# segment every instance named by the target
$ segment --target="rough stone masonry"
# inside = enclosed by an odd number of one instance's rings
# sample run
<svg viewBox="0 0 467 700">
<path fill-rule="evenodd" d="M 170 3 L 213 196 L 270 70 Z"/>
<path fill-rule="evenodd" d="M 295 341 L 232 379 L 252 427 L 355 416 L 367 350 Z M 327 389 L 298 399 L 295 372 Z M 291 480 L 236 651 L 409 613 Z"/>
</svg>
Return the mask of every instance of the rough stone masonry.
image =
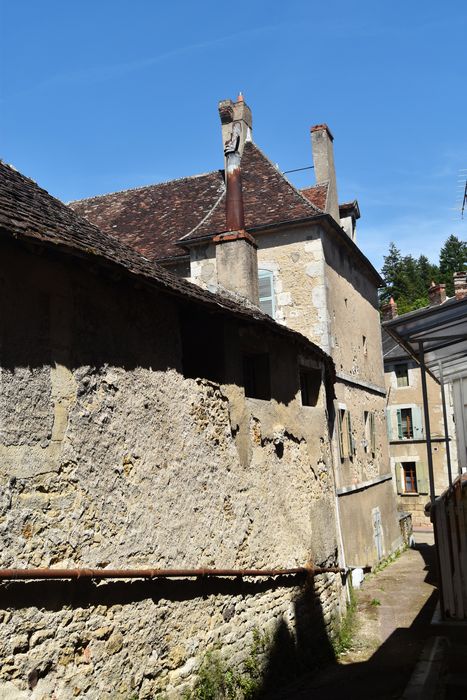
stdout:
<svg viewBox="0 0 467 700">
<path fill-rule="evenodd" d="M 325 371 L 322 357 L 281 334 L 225 315 L 214 318 L 198 309 L 194 298 L 182 301 L 133 282 L 130 277 L 57 254 L 2 242 L 2 290 L 0 414 L 0 567 L 292 567 L 306 564 L 334 565 L 338 563 L 332 468 L 326 409 Z M 248 653 L 255 629 L 271 634 L 271 651 L 286 643 L 296 658 L 313 656 L 316 642 L 323 647 L 339 615 L 342 598 L 341 576 L 326 573 L 306 587 L 303 580 L 115 581 L 100 582 L 40 581 L 3 583 L 0 587 L 0 696 L 43 700 L 179 697 L 192 683 L 207 651 L 216 647 L 229 664 L 240 664 Z M 243 361 L 252 354 L 268 356 L 271 372 L 269 401 L 245 396 Z M 323 379 L 316 406 L 301 406 L 298 368 L 319 370 Z M 205 355 L 217 358 L 216 377 L 202 371 Z"/>
</svg>

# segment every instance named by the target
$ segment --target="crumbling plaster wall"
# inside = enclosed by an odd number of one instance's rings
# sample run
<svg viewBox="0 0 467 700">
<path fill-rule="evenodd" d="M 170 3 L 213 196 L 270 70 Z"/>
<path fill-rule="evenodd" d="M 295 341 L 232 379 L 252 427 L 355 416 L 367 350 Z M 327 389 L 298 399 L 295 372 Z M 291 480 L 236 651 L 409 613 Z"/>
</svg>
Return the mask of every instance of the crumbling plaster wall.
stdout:
<svg viewBox="0 0 467 700">
<path fill-rule="evenodd" d="M 337 563 L 334 492 L 323 389 L 317 408 L 301 407 L 298 398 L 297 349 L 290 344 L 226 324 L 226 384 L 183 378 L 177 306 L 165 296 L 135 288 L 124 279 L 113 281 L 78 264 L 63 264 L 13 248 L 3 249 L 0 414 L 0 530 L 2 567 L 58 566 L 63 567 L 281 567 Z M 246 657 L 255 627 L 274 636 L 280 626 L 297 650 L 311 635 L 323 640 L 338 618 L 342 592 L 340 577 L 330 574 L 315 578 L 315 587 L 304 593 L 303 585 L 252 581 L 198 582 L 16 583 L 0 587 L 0 690 L 21 692 L 25 698 L 154 698 L 160 690 L 177 699 L 193 677 L 206 651 L 217 644 L 231 664 Z M 271 402 L 245 398 L 239 379 L 241 347 L 269 342 L 272 362 L 279 368 Z M 281 373 L 289 379 L 279 387 Z"/>
</svg>

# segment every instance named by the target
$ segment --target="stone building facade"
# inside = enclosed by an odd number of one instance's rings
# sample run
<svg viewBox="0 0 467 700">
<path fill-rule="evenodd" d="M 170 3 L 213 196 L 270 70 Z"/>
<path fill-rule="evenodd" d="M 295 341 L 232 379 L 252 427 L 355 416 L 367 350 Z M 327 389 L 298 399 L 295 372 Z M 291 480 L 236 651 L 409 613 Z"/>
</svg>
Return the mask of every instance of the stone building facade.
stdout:
<svg viewBox="0 0 467 700">
<path fill-rule="evenodd" d="M 260 304 L 277 322 L 304 335 L 333 357 L 336 367 L 336 400 L 332 408 L 332 433 L 336 488 L 335 493 L 344 561 L 350 565 L 372 565 L 401 545 L 390 466 L 385 411 L 386 404 L 377 291 L 381 278 L 356 244 L 356 221 L 360 215 L 357 202 L 338 205 L 332 134 L 326 124 L 311 128 L 312 150 L 317 184 L 299 192 L 252 140 L 252 113 L 241 96 L 235 103 L 227 100 L 219 104 L 224 143 L 235 127 L 239 132 L 240 167 L 245 228 L 257 247 Z M 203 288 L 214 291 L 219 288 L 218 251 L 215 238 L 228 229 L 225 212 L 227 189 L 223 170 L 207 174 L 71 203 L 74 209 L 107 232 Z"/>
<path fill-rule="evenodd" d="M 387 422 L 394 490 L 397 495 L 398 509 L 411 514 L 414 527 L 431 528 L 430 517 L 424 510 L 430 500 L 426 437 L 424 419 L 421 371 L 419 364 L 383 329 L 383 350 L 387 399 Z M 435 494 L 439 497 L 449 485 L 448 463 L 441 390 L 440 384 L 427 373 L 427 390 L 430 418 Z M 452 474 L 454 479 L 458 472 L 456 429 L 451 384 L 445 384 L 445 395 L 447 412 L 448 438 Z M 444 285 L 435 285 L 431 288 L 432 306 L 446 301 Z M 397 307 L 392 299 L 383 309 L 384 320 L 397 317 Z"/>
<path fill-rule="evenodd" d="M 329 410 L 334 398 L 335 371 L 332 359 L 305 336 L 276 322 L 253 306 L 200 288 L 167 272 L 86 221 L 11 168 L 0 163 L 0 229 L 2 297 L 0 415 L 0 506 L 1 568 L 246 568 L 334 566 L 340 562 Z M 283 662 L 292 673 L 301 661 L 311 665 L 331 650 L 329 639 L 338 622 L 344 600 L 340 574 L 326 573 L 306 581 L 300 577 L 157 580 L 49 580 L 13 581 L 0 583 L 0 695 L 17 700 L 149 698 L 178 698 L 190 687 L 207 652 L 219 646 L 227 662 L 240 668 L 258 631 L 269 634 L 260 659 L 268 683 Z"/>
</svg>

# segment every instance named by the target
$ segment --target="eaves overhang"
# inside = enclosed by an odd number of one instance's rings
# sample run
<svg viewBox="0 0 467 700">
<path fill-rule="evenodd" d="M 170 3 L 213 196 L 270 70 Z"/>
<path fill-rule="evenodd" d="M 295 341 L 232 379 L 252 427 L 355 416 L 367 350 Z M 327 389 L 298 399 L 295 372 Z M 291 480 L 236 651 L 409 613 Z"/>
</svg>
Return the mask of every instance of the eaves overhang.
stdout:
<svg viewBox="0 0 467 700">
<path fill-rule="evenodd" d="M 263 235 L 283 227 L 298 227 L 313 224 L 311 225 L 321 224 L 333 235 L 337 236 L 340 242 L 344 244 L 352 255 L 356 258 L 370 279 L 379 287 L 384 286 L 384 281 L 371 263 L 358 247 L 338 224 L 333 217 L 326 213 L 319 213 L 298 219 L 286 220 L 272 224 L 268 223 L 261 225 L 247 228 L 247 232 L 253 235 Z M 191 239 L 181 239 L 176 241 L 175 245 L 188 249 L 195 246 L 205 244 L 213 239 L 214 236 L 226 232 L 224 231 L 217 231 L 207 235 Z"/>
<path fill-rule="evenodd" d="M 467 377 L 467 298 L 460 300 L 453 298 L 438 306 L 428 307 L 399 316 L 383 323 L 384 329 L 420 364 L 422 356 L 426 367 L 430 374 L 438 381 L 449 382 L 456 378 Z"/>
</svg>

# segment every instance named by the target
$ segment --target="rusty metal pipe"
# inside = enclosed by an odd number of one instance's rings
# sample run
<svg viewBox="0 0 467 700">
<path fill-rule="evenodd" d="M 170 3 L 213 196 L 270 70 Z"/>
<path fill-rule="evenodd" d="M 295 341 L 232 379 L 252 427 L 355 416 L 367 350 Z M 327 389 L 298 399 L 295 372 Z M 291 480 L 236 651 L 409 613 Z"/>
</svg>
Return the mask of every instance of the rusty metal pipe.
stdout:
<svg viewBox="0 0 467 700">
<path fill-rule="evenodd" d="M 210 569 L 206 568 L 198 569 L 93 569 L 89 568 L 75 569 L 34 568 L 24 569 L 0 569 L 0 580 L 53 579 L 118 579 L 151 578 L 179 578 L 202 577 L 274 577 L 288 575 L 305 575 L 313 576 L 325 573 L 345 573 L 346 569 L 335 567 L 298 567 L 285 569 Z"/>
<path fill-rule="evenodd" d="M 241 156 L 239 149 L 240 137 L 240 127 L 238 122 L 234 122 L 231 137 L 225 145 L 224 152 L 226 160 L 226 227 L 228 231 L 244 231 L 245 227 L 244 212 L 240 166 Z"/>
</svg>

